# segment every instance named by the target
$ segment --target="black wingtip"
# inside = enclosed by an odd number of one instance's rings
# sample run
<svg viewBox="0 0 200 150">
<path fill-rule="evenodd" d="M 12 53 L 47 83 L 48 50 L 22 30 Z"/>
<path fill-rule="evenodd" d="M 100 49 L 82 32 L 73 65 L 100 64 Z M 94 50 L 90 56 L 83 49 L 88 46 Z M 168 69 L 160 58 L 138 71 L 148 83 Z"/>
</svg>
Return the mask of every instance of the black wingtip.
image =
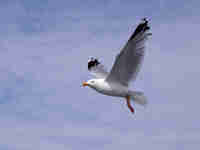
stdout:
<svg viewBox="0 0 200 150">
<path fill-rule="evenodd" d="M 88 62 L 88 70 L 90 70 L 94 67 L 99 65 L 100 63 L 97 58 L 95 58 L 91 57 Z"/>
<path fill-rule="evenodd" d="M 148 24 L 149 22 L 146 17 L 144 18 L 142 18 L 141 21 L 142 21 L 136 28 L 134 32 L 130 38 L 129 40 L 133 40 L 131 39 L 135 38 L 135 35 L 136 37 L 139 33 L 144 32 L 148 30 L 150 30 L 150 28 Z"/>
<path fill-rule="evenodd" d="M 146 31 L 150 29 L 150 27 L 148 25 L 149 22 L 146 17 L 141 19 L 143 20 L 142 21 L 144 22 L 140 23 L 144 26 L 144 31 Z"/>
</svg>

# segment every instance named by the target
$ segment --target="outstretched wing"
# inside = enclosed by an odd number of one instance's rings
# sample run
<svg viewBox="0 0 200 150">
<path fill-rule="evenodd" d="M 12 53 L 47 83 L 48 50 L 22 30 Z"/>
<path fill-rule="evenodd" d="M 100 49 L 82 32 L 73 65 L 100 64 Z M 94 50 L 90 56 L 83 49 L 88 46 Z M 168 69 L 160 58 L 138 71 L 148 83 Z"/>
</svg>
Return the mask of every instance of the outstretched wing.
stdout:
<svg viewBox="0 0 200 150">
<path fill-rule="evenodd" d="M 92 58 L 90 60 L 89 58 L 88 64 L 88 68 L 89 72 L 97 78 L 106 78 L 108 74 L 108 73 L 103 65 L 95 58 L 96 59 Z"/>
<path fill-rule="evenodd" d="M 121 50 L 120 54 L 117 55 L 115 62 L 106 80 L 109 82 L 118 82 L 123 85 L 128 86 L 129 82 L 131 79 L 135 79 L 138 72 L 144 56 L 145 48 L 145 41 L 146 41 L 148 36 L 152 34 L 147 32 L 150 28 L 148 25 L 148 21 L 144 18 L 140 24 L 138 25 L 133 34 L 132 34 L 124 48 Z"/>
</svg>

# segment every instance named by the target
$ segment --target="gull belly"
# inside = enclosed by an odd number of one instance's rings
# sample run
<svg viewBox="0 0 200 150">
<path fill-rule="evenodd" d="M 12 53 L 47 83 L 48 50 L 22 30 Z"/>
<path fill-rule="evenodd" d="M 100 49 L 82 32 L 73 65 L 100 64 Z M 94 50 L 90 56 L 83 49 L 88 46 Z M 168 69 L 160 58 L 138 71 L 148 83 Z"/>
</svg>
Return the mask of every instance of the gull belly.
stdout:
<svg viewBox="0 0 200 150">
<path fill-rule="evenodd" d="M 92 88 L 96 90 L 98 92 L 105 95 L 111 96 L 122 97 L 126 97 L 128 93 L 128 87 L 122 85 L 118 83 L 107 82 L 103 79 L 98 79 L 98 80 L 97 84 L 93 87 Z"/>
</svg>

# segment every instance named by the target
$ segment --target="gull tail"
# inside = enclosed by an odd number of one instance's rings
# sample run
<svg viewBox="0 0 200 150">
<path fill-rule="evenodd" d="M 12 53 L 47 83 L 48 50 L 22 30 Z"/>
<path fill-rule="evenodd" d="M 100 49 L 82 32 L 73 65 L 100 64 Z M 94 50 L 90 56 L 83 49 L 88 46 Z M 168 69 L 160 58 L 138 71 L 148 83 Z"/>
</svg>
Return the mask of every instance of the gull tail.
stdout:
<svg viewBox="0 0 200 150">
<path fill-rule="evenodd" d="M 135 91 L 129 91 L 128 93 L 133 101 L 137 103 L 138 104 L 145 106 L 147 104 L 147 100 L 146 97 L 145 97 L 143 92 Z"/>
</svg>

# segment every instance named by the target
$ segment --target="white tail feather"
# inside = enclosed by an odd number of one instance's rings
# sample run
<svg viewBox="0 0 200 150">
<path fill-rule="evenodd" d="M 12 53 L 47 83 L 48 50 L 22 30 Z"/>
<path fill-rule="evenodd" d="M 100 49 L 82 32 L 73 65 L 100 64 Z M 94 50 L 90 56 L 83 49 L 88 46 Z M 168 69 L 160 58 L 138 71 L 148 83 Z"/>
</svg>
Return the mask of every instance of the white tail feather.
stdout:
<svg viewBox="0 0 200 150">
<path fill-rule="evenodd" d="M 129 91 L 129 95 L 130 95 L 132 100 L 137 103 L 144 106 L 147 104 L 147 100 L 146 97 L 145 97 L 143 92 L 135 91 Z"/>
</svg>

